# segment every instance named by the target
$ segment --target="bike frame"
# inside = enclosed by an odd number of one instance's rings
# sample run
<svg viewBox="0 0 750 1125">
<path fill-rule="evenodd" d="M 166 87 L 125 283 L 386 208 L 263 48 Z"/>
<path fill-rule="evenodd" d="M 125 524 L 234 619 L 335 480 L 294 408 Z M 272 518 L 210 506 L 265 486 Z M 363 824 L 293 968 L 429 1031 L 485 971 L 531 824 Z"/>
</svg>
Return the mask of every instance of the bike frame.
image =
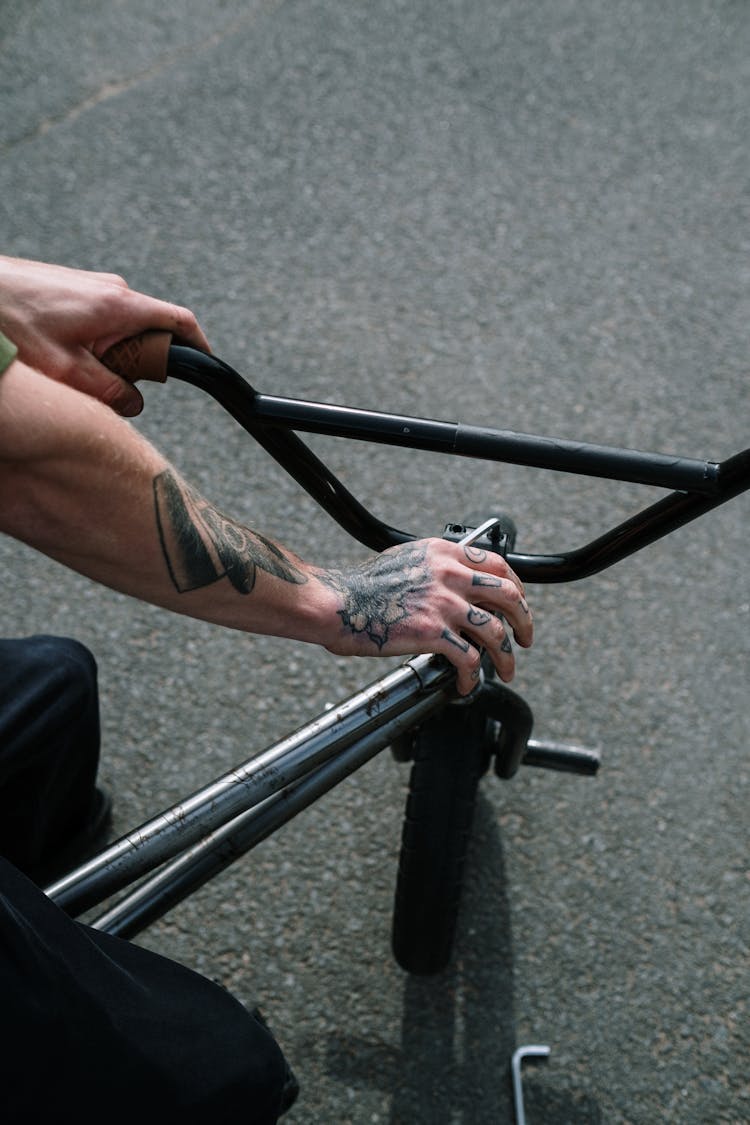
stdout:
<svg viewBox="0 0 750 1125">
<path fill-rule="evenodd" d="M 48 896 L 70 913 L 78 916 L 140 879 L 141 883 L 89 924 L 107 932 L 131 938 L 373 757 L 448 704 L 482 707 L 487 717 L 496 720 L 495 768 L 500 777 L 511 777 L 521 763 L 590 774 L 596 772 L 598 757 L 587 749 L 531 740 L 532 715 L 524 701 L 499 683 L 482 681 L 466 701 L 455 696 L 453 669 L 441 657 L 415 657 L 129 833 L 47 889 Z M 171 345 L 167 374 L 209 392 L 301 485 L 350 535 L 376 551 L 416 538 L 386 524 L 366 509 L 296 435 L 298 430 L 662 487 L 671 493 L 588 544 L 565 554 L 516 554 L 494 528 L 476 543 L 501 552 L 524 582 L 570 582 L 601 571 L 750 488 L 750 449 L 721 462 L 669 456 L 262 395 L 223 361 L 190 348 Z M 463 525 L 447 524 L 444 537 L 458 541 L 467 531 Z"/>
</svg>

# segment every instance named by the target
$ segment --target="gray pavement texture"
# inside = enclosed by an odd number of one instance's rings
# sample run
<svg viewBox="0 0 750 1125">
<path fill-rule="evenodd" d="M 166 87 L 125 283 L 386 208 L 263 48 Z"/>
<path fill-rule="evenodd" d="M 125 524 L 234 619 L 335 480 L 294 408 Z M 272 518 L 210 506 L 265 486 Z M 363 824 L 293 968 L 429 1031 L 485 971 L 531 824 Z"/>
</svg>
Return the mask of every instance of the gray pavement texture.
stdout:
<svg viewBox="0 0 750 1125">
<path fill-rule="evenodd" d="M 327 0 L 0 1 L 0 217 L 4 252 L 122 273 L 132 285 L 193 306 L 219 354 L 268 392 L 718 459 L 746 446 L 750 294 L 750 8 L 740 0 L 538 0 L 378 0 L 360 4 Z M 221 980 L 243 1000 L 262 1004 L 303 1085 L 290 1123 L 477 1125 L 513 1120 L 508 1065 L 517 1044 L 549 1043 L 550 1064 L 524 1073 L 530 1123 L 737 1123 L 750 1121 L 748 867 L 748 497 L 743 497 L 605 573 L 577 585 L 529 589 L 538 627 L 535 650 L 520 655 L 517 686 L 535 709 L 537 735 L 601 745 L 604 763 L 596 781 L 525 770 L 511 782 L 483 781 L 455 961 L 436 979 L 410 979 L 392 962 L 388 935 L 407 772 L 385 753 L 138 939 Z M 115 791 L 119 833 L 263 747 L 382 669 L 282 641 L 251 638 L 177 618 L 96 587 L 12 542 L 2 542 L 3 632 L 60 631 L 87 642 L 99 658 L 104 726 L 103 780 Z M 483 503 L 500 503 L 516 517 L 523 550 L 569 549 L 651 500 L 651 490 L 334 441 L 315 443 L 351 488 L 391 522 L 428 535 Z M 147 409 L 138 423 L 215 502 L 322 564 L 363 555 L 225 415 L 192 387 L 147 387 Z"/>
</svg>

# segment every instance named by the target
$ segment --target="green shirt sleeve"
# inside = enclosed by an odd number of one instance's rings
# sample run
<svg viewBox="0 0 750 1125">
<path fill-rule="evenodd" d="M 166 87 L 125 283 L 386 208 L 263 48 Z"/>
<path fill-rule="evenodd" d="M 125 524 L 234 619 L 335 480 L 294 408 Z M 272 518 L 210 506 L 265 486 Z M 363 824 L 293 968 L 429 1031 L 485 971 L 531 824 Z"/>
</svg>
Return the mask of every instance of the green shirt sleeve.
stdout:
<svg viewBox="0 0 750 1125">
<path fill-rule="evenodd" d="M 17 348 L 0 332 L 0 374 L 6 369 L 17 355 Z"/>
</svg>

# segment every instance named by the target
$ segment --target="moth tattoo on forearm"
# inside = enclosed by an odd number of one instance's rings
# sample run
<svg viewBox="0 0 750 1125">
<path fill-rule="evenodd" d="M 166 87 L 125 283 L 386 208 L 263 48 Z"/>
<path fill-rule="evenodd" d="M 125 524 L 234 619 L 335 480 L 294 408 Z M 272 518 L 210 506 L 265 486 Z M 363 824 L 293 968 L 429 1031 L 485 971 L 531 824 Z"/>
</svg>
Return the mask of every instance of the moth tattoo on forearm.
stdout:
<svg viewBox="0 0 750 1125">
<path fill-rule="evenodd" d="M 308 579 L 277 546 L 261 535 L 228 518 L 181 480 L 170 470 L 166 470 L 155 477 L 153 484 L 157 526 L 163 554 L 174 586 L 180 593 L 205 587 L 226 576 L 239 594 L 249 594 L 254 588 L 258 568 L 287 582 L 302 585 Z"/>
</svg>

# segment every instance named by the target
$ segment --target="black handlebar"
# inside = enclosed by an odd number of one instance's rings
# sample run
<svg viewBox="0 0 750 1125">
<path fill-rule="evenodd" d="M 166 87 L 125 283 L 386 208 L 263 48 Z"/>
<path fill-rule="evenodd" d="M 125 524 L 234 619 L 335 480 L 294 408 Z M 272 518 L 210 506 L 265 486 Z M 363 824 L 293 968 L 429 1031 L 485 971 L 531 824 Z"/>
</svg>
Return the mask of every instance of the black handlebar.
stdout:
<svg viewBox="0 0 750 1125">
<path fill-rule="evenodd" d="M 557 555 L 508 554 L 508 560 L 522 580 L 547 583 L 576 580 L 597 573 L 750 488 L 750 449 L 719 463 L 543 437 L 259 394 L 243 377 L 218 358 L 179 344 L 169 348 L 168 375 L 203 389 L 225 408 L 348 533 L 370 549 L 379 550 L 417 538 L 382 522 L 363 506 L 294 432 L 298 430 L 487 460 L 523 465 L 671 489 L 672 493 L 580 549 Z"/>
</svg>

